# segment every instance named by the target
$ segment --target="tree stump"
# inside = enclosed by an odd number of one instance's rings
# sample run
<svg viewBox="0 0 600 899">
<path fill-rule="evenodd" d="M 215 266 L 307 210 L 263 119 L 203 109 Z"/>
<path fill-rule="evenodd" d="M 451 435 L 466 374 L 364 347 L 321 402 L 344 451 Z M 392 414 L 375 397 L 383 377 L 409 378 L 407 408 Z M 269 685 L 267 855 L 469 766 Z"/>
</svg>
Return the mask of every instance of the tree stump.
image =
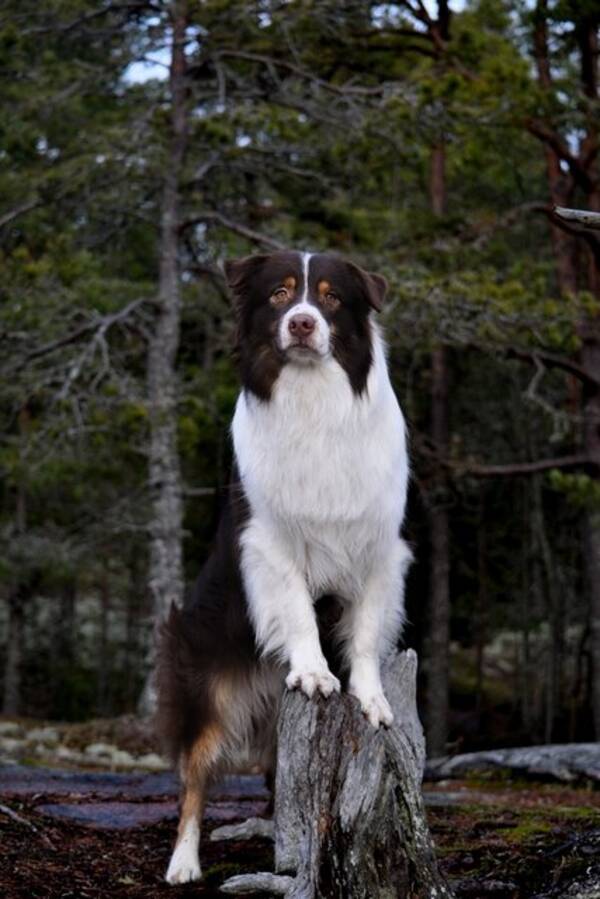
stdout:
<svg viewBox="0 0 600 899">
<path fill-rule="evenodd" d="M 286 692 L 279 717 L 275 812 L 275 866 L 280 878 L 274 877 L 269 890 L 292 899 L 409 899 L 441 899 L 452 895 L 439 872 L 421 798 L 421 782 L 425 759 L 424 737 L 415 706 L 417 656 L 412 650 L 394 655 L 383 668 L 384 689 L 395 716 L 392 728 L 376 730 L 364 719 L 356 699 L 346 694 L 310 700 L 298 692 Z M 265 891 L 264 875 L 248 875 L 230 879 L 222 888 L 227 892 Z"/>
</svg>

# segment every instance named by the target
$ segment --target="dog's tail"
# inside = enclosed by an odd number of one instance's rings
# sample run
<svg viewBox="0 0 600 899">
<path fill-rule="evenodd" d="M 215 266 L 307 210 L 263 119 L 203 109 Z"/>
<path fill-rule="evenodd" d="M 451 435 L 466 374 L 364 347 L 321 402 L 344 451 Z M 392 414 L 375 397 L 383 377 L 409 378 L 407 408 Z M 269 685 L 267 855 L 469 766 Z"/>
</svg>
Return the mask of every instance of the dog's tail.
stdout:
<svg viewBox="0 0 600 899">
<path fill-rule="evenodd" d="M 183 751 L 190 749 L 206 720 L 211 714 L 211 699 L 206 674 L 193 646 L 193 634 L 187 614 L 173 605 L 167 618 L 160 627 L 157 657 L 157 679 L 158 701 L 156 719 L 156 730 L 164 753 L 176 763 Z"/>
</svg>

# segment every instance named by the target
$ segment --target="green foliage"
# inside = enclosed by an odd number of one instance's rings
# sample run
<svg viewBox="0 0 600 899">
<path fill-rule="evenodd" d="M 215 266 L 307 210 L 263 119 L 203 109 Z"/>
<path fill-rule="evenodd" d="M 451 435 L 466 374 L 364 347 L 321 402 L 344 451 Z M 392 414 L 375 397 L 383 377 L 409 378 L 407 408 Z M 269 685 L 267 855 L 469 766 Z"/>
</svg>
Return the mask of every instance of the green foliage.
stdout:
<svg viewBox="0 0 600 899">
<path fill-rule="evenodd" d="M 548 476 L 552 488 L 565 495 L 568 501 L 576 508 L 590 510 L 600 510 L 600 485 L 597 480 L 584 473 L 572 474 L 553 469 Z"/>
</svg>

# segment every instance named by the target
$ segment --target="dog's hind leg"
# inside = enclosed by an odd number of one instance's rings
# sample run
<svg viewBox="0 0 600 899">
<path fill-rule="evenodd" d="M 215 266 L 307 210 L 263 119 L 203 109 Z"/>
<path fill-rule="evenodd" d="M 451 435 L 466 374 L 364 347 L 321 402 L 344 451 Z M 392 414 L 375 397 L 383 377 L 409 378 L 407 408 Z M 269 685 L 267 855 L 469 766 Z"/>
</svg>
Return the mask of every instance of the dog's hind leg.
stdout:
<svg viewBox="0 0 600 899">
<path fill-rule="evenodd" d="M 221 757 L 224 738 L 222 730 L 216 724 L 205 728 L 189 750 L 182 757 L 180 763 L 180 772 L 182 788 L 180 817 L 176 842 L 166 875 L 166 880 L 171 884 L 181 884 L 198 880 L 202 877 L 199 856 L 200 832 L 207 783 L 217 767 Z"/>
</svg>

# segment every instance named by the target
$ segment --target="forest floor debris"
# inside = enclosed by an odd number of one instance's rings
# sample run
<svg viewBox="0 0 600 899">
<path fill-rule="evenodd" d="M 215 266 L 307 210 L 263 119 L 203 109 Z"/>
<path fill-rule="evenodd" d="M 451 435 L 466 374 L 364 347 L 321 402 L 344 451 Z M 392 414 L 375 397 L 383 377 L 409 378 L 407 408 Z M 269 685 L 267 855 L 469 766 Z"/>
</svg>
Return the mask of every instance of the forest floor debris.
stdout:
<svg viewBox="0 0 600 899">
<path fill-rule="evenodd" d="M 205 880 L 193 887 L 170 887 L 162 881 L 175 831 L 177 784 L 172 774 L 57 771 L 14 765 L 0 767 L 0 800 L 14 815 L 0 813 L 0 894 L 7 899 L 100 899 L 107 896 L 137 899 L 184 896 L 219 897 L 218 885 L 235 874 L 272 869 L 272 842 L 259 837 L 246 841 L 203 841 L 202 855 Z M 600 870 L 600 790 L 503 778 L 443 781 L 424 785 L 428 814 L 441 865 L 459 899 L 558 899 L 567 896 L 595 897 L 592 885 Z M 207 829 L 267 812 L 268 796 L 262 778 L 250 775 L 230 778 L 213 791 L 206 810 Z"/>
</svg>

